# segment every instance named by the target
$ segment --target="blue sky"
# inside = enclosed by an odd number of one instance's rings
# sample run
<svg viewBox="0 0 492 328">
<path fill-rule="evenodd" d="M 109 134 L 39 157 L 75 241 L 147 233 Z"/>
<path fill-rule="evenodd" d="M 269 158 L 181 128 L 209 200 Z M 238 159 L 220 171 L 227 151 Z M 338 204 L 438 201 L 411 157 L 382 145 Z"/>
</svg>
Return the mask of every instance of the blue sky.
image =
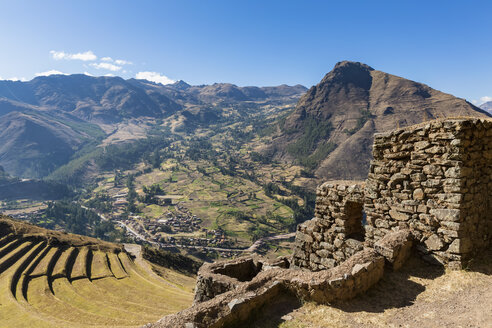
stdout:
<svg viewBox="0 0 492 328">
<path fill-rule="evenodd" d="M 143 1 L 108 0 L 102 1 L 0 0 L 0 77 L 4 79 L 20 78 L 31 79 L 37 74 L 52 71 L 98 75 L 112 74 L 128 78 L 137 76 L 163 82 L 182 79 L 192 84 L 207 84 L 217 82 L 229 82 L 241 85 L 255 85 L 302 84 L 308 87 L 317 83 L 340 60 L 362 61 L 376 69 L 428 84 L 435 88 L 478 103 L 492 96 L 492 1 L 301 1 L 209 0 Z"/>
</svg>

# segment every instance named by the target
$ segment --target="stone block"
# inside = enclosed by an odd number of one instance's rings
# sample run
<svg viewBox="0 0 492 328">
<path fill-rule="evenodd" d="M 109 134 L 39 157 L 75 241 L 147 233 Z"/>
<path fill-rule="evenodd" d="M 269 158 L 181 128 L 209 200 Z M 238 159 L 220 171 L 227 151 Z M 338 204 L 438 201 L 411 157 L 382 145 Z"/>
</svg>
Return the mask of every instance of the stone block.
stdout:
<svg viewBox="0 0 492 328">
<path fill-rule="evenodd" d="M 375 243 L 374 248 L 377 252 L 383 256 L 391 265 L 394 270 L 398 270 L 403 264 L 410 255 L 413 241 L 413 236 L 409 230 L 402 230 L 390 233 L 389 233 L 381 239 Z"/>
<path fill-rule="evenodd" d="M 422 189 L 420 188 L 418 188 L 413 191 L 413 199 L 418 200 L 423 200 L 425 197 L 425 195 Z"/>
<path fill-rule="evenodd" d="M 428 212 L 432 215 L 439 221 L 444 221 L 459 222 L 460 220 L 460 210 L 458 209 L 432 209 Z"/>
<path fill-rule="evenodd" d="M 396 210 L 393 210 L 393 209 L 389 211 L 389 215 L 394 219 L 396 220 L 400 220 L 405 221 L 409 219 L 410 217 L 409 215 Z"/>
<path fill-rule="evenodd" d="M 428 250 L 433 251 L 442 249 L 444 245 L 441 239 L 435 234 L 434 234 L 429 237 L 428 237 L 426 241 L 424 242 Z"/>
</svg>

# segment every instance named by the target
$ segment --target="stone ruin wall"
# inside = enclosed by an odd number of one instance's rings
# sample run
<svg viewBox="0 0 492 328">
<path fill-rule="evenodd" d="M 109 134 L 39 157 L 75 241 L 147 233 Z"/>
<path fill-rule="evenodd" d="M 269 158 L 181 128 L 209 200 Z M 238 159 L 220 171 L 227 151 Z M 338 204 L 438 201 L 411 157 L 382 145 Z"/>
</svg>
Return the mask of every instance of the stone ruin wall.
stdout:
<svg viewBox="0 0 492 328">
<path fill-rule="evenodd" d="M 333 268 L 363 248 L 364 231 L 362 223 L 362 214 L 364 199 L 364 187 L 362 183 L 346 182 L 327 182 L 318 187 L 316 191 L 317 195 L 314 218 L 297 226 L 296 240 L 292 260 L 292 266 L 306 268 L 315 271 Z"/>
<path fill-rule="evenodd" d="M 474 253 L 490 245 L 492 234 L 492 220 L 491 216 L 492 204 L 492 121 L 481 119 L 454 119 L 443 121 L 436 121 L 408 129 L 402 129 L 387 133 L 375 135 L 373 154 L 374 159 L 371 163 L 365 190 L 366 195 L 364 208 L 367 215 L 366 242 L 369 246 L 390 231 L 395 229 L 410 228 L 419 244 L 418 249 L 427 259 L 436 261 L 452 268 L 460 268 L 473 257 Z"/>
<path fill-rule="evenodd" d="M 298 226 L 292 265 L 315 271 L 333 267 L 363 247 L 373 247 L 376 241 L 392 231 L 410 228 L 416 240 L 418 250 L 427 260 L 440 263 L 451 268 L 461 268 L 479 251 L 489 246 L 492 239 L 492 219 L 490 215 L 492 208 L 492 121 L 481 119 L 454 119 L 442 121 L 435 121 L 386 133 L 376 134 L 373 149 L 373 159 L 366 183 L 328 182 L 317 188 L 315 218 Z M 359 234 L 362 218 L 362 207 L 366 217 L 363 238 Z"/>
</svg>

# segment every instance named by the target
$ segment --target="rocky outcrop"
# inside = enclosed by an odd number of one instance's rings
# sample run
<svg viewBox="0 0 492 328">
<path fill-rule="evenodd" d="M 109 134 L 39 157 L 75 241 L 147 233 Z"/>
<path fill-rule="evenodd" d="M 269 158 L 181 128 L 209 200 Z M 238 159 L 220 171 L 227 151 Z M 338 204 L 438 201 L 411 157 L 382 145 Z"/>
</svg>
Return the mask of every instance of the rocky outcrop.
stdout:
<svg viewBox="0 0 492 328">
<path fill-rule="evenodd" d="M 158 322 L 146 327 L 193 327 L 197 328 L 214 327 L 234 327 L 247 320 L 253 312 L 258 310 L 275 299 L 287 294 L 304 301 L 314 301 L 320 303 L 328 303 L 337 300 L 344 300 L 352 298 L 373 286 L 383 276 L 385 259 L 373 249 L 368 249 L 357 253 L 339 266 L 330 270 L 325 270 L 317 272 L 277 268 L 273 268 L 259 273 L 251 281 L 243 282 L 230 291 L 219 295 L 208 301 L 199 303 L 190 308 L 175 314 L 164 317 Z"/>
</svg>

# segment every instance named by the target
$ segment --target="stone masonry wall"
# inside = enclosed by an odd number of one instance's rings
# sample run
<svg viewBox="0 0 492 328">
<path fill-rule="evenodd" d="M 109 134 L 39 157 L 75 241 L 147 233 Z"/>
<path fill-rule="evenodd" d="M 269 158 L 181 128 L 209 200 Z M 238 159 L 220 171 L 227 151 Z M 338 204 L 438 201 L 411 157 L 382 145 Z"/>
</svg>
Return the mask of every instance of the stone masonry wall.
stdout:
<svg viewBox="0 0 492 328">
<path fill-rule="evenodd" d="M 435 121 L 417 126 L 375 135 L 373 151 L 374 159 L 371 163 L 370 170 L 365 187 L 365 209 L 367 220 L 365 240 L 367 245 L 371 246 L 390 231 L 407 228 L 411 229 L 419 244 L 417 248 L 427 259 L 439 262 L 453 268 L 461 268 L 476 252 L 490 245 L 492 233 L 492 121 L 481 119 L 453 119 L 442 121 Z"/>
<path fill-rule="evenodd" d="M 337 182 L 327 182 L 317 188 L 315 215 L 313 219 L 298 225 L 295 246 L 292 259 L 292 267 L 308 268 L 313 271 L 328 269 L 334 267 L 363 248 L 362 242 L 364 234 L 362 223 L 362 209 L 364 201 L 364 190 L 363 183 L 350 181 L 341 181 Z"/>
</svg>

